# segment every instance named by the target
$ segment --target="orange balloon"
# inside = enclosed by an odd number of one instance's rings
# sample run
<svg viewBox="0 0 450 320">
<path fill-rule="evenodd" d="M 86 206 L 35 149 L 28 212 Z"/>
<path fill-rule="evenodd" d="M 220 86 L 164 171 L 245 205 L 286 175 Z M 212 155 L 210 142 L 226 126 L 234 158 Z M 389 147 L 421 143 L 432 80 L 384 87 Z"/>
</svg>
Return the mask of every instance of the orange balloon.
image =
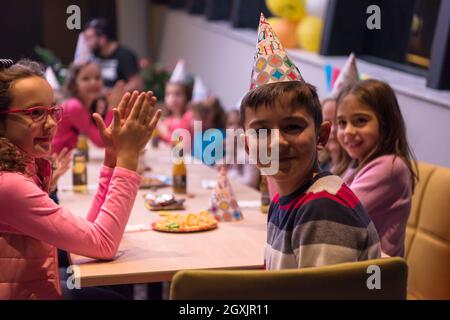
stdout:
<svg viewBox="0 0 450 320">
<path fill-rule="evenodd" d="M 275 33 L 278 37 L 282 45 L 286 48 L 295 48 L 297 45 L 297 38 L 296 34 L 297 22 L 293 22 L 288 20 L 282 19 L 280 19 L 276 21 L 276 22 L 272 27 Z"/>
</svg>

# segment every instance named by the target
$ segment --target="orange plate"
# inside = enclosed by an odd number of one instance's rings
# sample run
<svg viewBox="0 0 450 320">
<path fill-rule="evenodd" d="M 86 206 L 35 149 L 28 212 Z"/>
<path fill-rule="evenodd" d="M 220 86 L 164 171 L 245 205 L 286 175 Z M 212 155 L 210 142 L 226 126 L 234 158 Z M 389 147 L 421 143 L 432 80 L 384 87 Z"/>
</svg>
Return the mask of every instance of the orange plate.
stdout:
<svg viewBox="0 0 450 320">
<path fill-rule="evenodd" d="M 218 227 L 218 223 L 212 224 L 208 226 L 194 228 L 188 229 L 180 229 L 176 230 L 172 229 L 167 229 L 157 228 L 156 226 L 156 222 L 153 222 L 151 226 L 153 230 L 162 232 L 175 233 L 183 233 L 198 232 L 203 231 L 212 230 Z"/>
</svg>

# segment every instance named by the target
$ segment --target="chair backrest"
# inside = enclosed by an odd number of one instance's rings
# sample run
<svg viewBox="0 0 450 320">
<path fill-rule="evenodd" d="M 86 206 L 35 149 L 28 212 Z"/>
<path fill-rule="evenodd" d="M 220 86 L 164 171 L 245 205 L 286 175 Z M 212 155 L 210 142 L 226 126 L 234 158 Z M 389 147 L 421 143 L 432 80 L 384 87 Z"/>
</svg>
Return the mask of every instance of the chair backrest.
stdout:
<svg viewBox="0 0 450 320">
<path fill-rule="evenodd" d="M 191 270 L 179 271 L 173 278 L 170 291 L 170 299 L 273 299 L 406 299 L 407 266 L 405 260 L 395 257 L 321 267 L 272 271 L 259 270 L 255 271 Z M 381 289 L 369 289 L 368 284 L 373 285 L 380 284 Z M 378 266 L 377 271 L 373 271 L 369 266 Z M 375 279 L 379 274 L 378 284 Z"/>
<path fill-rule="evenodd" d="M 405 246 L 405 256 L 409 267 L 408 288 L 408 298 L 417 299 L 450 299 L 450 169 L 419 162 L 419 181 L 412 199 L 412 207 L 407 227 Z"/>
</svg>

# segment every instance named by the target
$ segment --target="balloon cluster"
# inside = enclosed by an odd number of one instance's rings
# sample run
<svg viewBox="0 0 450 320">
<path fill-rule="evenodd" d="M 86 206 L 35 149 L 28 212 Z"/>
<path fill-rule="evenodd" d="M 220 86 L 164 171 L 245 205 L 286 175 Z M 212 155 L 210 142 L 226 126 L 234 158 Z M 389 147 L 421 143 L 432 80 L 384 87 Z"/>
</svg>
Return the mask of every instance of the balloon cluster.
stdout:
<svg viewBox="0 0 450 320">
<path fill-rule="evenodd" d="M 269 10 L 275 17 L 269 18 L 268 20 L 284 47 L 289 48 L 299 47 L 312 52 L 318 52 L 320 48 L 323 27 L 323 23 L 328 5 L 328 0 L 265 0 Z"/>
</svg>

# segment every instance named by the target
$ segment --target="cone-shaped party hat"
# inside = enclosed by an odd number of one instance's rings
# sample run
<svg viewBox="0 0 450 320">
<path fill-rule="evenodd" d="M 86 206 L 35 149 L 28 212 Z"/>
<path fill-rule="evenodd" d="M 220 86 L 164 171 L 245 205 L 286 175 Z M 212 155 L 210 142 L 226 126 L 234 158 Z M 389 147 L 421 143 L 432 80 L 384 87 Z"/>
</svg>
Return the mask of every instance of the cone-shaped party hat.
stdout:
<svg viewBox="0 0 450 320">
<path fill-rule="evenodd" d="M 224 165 L 220 170 L 216 185 L 211 195 L 210 202 L 210 207 L 209 211 L 213 214 L 218 221 L 233 221 L 242 220 L 243 216 L 240 208 L 237 202 L 233 191 L 231 185 L 227 176 L 226 168 Z"/>
<path fill-rule="evenodd" d="M 195 79 L 193 90 L 192 98 L 192 102 L 198 102 L 206 100 L 209 97 L 210 93 L 208 89 L 202 80 L 200 76 L 196 76 Z"/>
<path fill-rule="evenodd" d="M 256 52 L 252 72 L 250 90 L 262 85 L 278 82 L 289 81 L 304 81 L 299 70 L 287 55 L 286 51 L 263 14 L 261 13 L 257 37 Z"/>
<path fill-rule="evenodd" d="M 83 33 L 80 33 L 78 37 L 77 43 L 74 56 L 74 64 L 78 64 L 77 65 L 86 63 L 93 60 L 95 58 L 94 57 L 88 44 Z"/>
<path fill-rule="evenodd" d="M 338 77 L 334 83 L 331 95 L 333 98 L 337 98 L 340 91 L 345 87 L 351 85 L 355 83 L 359 80 L 358 72 L 354 53 L 351 53 L 344 66 L 340 72 Z"/>
<path fill-rule="evenodd" d="M 186 68 L 185 61 L 183 60 L 179 60 L 176 65 L 173 71 L 169 80 L 169 83 L 176 83 L 183 84 L 187 85 L 189 83 L 189 79 L 188 74 Z"/>
<path fill-rule="evenodd" d="M 49 65 L 46 69 L 45 73 L 45 77 L 48 82 L 53 89 L 54 90 L 60 90 L 61 87 L 53 70 Z"/>
</svg>

